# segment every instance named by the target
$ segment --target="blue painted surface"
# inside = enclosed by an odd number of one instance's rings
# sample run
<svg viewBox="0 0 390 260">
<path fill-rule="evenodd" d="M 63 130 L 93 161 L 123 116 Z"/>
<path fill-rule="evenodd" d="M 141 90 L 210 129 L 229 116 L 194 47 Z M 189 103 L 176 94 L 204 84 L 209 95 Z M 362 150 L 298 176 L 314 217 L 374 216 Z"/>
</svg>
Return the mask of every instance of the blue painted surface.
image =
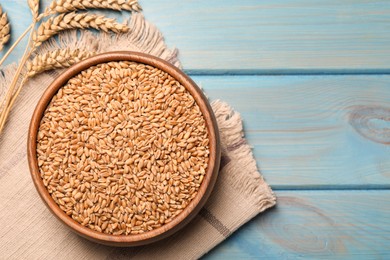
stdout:
<svg viewBox="0 0 390 260">
<path fill-rule="evenodd" d="M 184 67 L 206 91 L 210 98 L 225 100 L 242 114 L 247 139 L 254 148 L 254 155 L 266 179 L 276 191 L 279 200 L 276 208 L 258 216 L 207 255 L 205 259 L 255 259 L 263 257 L 281 259 L 311 258 L 364 259 L 390 259 L 390 193 L 390 1 L 348 0 L 311 1 L 307 0 L 291 1 L 283 0 L 267 1 L 245 0 L 239 1 L 173 0 L 169 1 L 143 0 L 142 4 L 146 18 L 161 29 L 169 45 L 178 47 Z M 24 0 L 0 2 L 11 20 L 13 40 L 30 24 L 30 13 Z M 16 61 L 20 56 L 24 46 L 23 42 L 6 63 Z"/>
<path fill-rule="evenodd" d="M 390 107 L 390 75 L 352 76 L 332 76 L 194 76 L 195 81 L 202 85 L 211 99 L 225 100 L 235 108 L 243 117 L 246 137 L 254 149 L 254 155 L 265 177 L 274 189 L 348 188 L 367 187 L 390 187 L 390 147 L 382 142 L 390 142 L 390 135 L 379 140 L 379 132 L 390 129 L 390 121 L 382 118 L 372 118 L 365 124 L 359 124 L 361 120 L 351 118 L 359 111 L 367 112 L 366 118 L 373 114 L 372 107 Z M 365 133 L 368 136 L 362 136 L 361 132 Z"/>
<path fill-rule="evenodd" d="M 230 238 L 208 254 L 204 259 L 299 259 L 303 258 L 316 259 L 389 259 L 390 255 L 388 250 L 389 244 L 390 223 L 388 218 L 390 198 L 390 194 L 388 190 L 380 191 L 278 191 L 277 195 L 279 199 L 276 207 L 256 217 L 238 231 Z"/>
</svg>

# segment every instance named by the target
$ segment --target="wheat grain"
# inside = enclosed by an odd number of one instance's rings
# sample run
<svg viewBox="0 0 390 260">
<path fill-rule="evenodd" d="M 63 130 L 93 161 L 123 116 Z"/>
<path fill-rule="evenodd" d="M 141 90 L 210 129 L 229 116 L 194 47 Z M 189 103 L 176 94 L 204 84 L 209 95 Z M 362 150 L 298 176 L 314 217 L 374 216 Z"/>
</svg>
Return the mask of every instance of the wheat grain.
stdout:
<svg viewBox="0 0 390 260">
<path fill-rule="evenodd" d="M 39 0 L 28 0 L 28 4 L 33 16 L 33 18 L 35 21 L 38 17 L 39 11 Z"/>
<path fill-rule="evenodd" d="M 58 0 L 52 2 L 42 15 L 43 16 L 47 16 L 51 14 L 58 13 L 64 13 L 73 11 L 78 10 L 84 10 L 89 8 L 92 9 L 110 9 L 119 11 L 124 10 L 130 11 L 134 11 L 138 12 L 142 10 L 137 0 Z"/>
<path fill-rule="evenodd" d="M 91 52 L 83 51 L 78 49 L 72 50 L 68 48 L 66 49 L 60 49 L 53 51 L 47 52 L 47 53 L 35 56 L 33 60 L 27 62 L 27 73 L 28 77 L 32 77 L 38 74 L 48 70 L 71 67 L 70 66 L 82 60 L 92 56 L 95 53 Z"/>
<path fill-rule="evenodd" d="M 116 33 L 126 32 L 130 29 L 126 25 L 118 23 L 114 19 L 110 19 L 103 16 L 96 15 L 85 13 L 80 13 L 70 12 L 72 13 L 63 14 L 53 17 L 44 22 L 42 22 L 33 36 L 34 45 L 38 46 L 51 37 L 57 34 L 62 31 L 70 29 L 79 29 L 92 28 L 105 31 L 105 32 L 112 31 Z"/>
<path fill-rule="evenodd" d="M 140 234 L 157 228 L 173 220 L 190 202 L 196 195 L 206 173 L 209 158 L 208 135 L 204 118 L 194 99 L 185 88 L 168 74 L 156 68 L 132 62 L 110 62 L 89 68 L 71 79 L 56 94 L 47 108 L 40 124 L 37 141 L 37 152 L 40 174 L 47 189 L 60 208 L 80 224 L 97 231 L 117 235 Z M 183 108 L 177 110 L 178 105 Z"/>
<path fill-rule="evenodd" d="M 3 12 L 3 11 L 0 5 L 0 51 L 2 50 L 5 44 L 9 41 L 10 37 L 10 26 L 8 20 L 7 13 Z"/>
</svg>

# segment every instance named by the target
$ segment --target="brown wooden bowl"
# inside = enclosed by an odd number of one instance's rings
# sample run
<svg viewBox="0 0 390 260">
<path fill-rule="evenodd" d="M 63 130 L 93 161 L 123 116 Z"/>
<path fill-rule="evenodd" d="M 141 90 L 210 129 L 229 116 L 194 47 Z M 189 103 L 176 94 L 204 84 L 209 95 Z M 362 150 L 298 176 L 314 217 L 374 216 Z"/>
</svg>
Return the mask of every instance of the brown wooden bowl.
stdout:
<svg viewBox="0 0 390 260">
<path fill-rule="evenodd" d="M 206 97 L 196 84 L 180 70 L 169 63 L 163 60 L 153 56 L 134 52 L 112 52 L 95 56 L 85 60 L 69 68 L 56 79 L 51 84 L 44 93 L 37 105 L 31 120 L 27 143 L 29 167 L 34 184 L 40 196 L 46 205 L 57 218 L 72 230 L 83 237 L 102 244 L 116 246 L 136 246 L 151 243 L 167 237 L 171 235 L 183 227 L 192 219 L 196 216 L 207 200 L 214 186 L 218 174 L 220 159 L 220 153 L 219 136 L 215 117 Z M 142 234 L 130 235 L 112 235 L 98 232 L 83 226 L 67 215 L 59 207 L 53 199 L 44 185 L 39 173 L 36 148 L 37 148 L 37 135 L 40 123 L 46 108 L 55 94 L 68 80 L 82 71 L 92 66 L 102 63 L 106 63 L 111 61 L 132 61 L 150 65 L 168 73 L 185 87 L 192 95 L 203 113 L 208 131 L 210 143 L 209 144 L 210 154 L 208 167 L 203 181 L 196 196 L 183 211 L 168 223 L 156 229 Z"/>
</svg>

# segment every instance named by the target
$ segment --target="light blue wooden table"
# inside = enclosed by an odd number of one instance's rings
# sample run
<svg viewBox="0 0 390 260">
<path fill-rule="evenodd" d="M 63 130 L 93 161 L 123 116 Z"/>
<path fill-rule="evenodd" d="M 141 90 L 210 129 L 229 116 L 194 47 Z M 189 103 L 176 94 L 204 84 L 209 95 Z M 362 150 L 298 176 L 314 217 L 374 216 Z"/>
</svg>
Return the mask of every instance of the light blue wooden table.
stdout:
<svg viewBox="0 0 390 260">
<path fill-rule="evenodd" d="M 142 0 L 142 4 L 146 18 L 160 28 L 170 46 L 178 46 L 184 68 L 206 91 L 211 98 L 226 100 L 243 115 L 246 137 L 253 146 L 256 159 L 263 174 L 278 196 L 278 206 L 257 217 L 208 254 L 205 259 L 291 258 L 390 259 L 390 1 L 350 0 L 298 0 L 294 1 L 282 0 L 265 1 L 257 0 L 207 0 L 172 0 L 168 1 Z M 15 35 L 19 35 L 30 23 L 30 15 L 24 0 L 2 0 L 1 4 L 9 14 Z"/>
</svg>

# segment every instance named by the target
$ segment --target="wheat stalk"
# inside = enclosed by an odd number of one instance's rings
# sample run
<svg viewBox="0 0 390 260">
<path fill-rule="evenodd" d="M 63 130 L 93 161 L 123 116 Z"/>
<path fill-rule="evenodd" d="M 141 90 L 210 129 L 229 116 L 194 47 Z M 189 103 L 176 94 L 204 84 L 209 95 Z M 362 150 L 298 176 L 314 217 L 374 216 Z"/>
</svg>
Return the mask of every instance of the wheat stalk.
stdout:
<svg viewBox="0 0 390 260">
<path fill-rule="evenodd" d="M 73 11 L 78 10 L 84 10 L 88 8 L 99 9 L 110 9 L 119 11 L 124 10 L 131 11 L 135 11 L 137 12 L 142 10 L 137 0 L 54 0 L 50 5 L 45 11 L 45 12 L 41 14 L 40 18 L 56 13 L 64 13 Z"/>
<path fill-rule="evenodd" d="M 83 51 L 78 49 L 74 50 L 67 49 L 57 50 L 48 52 L 42 55 L 35 56 L 33 60 L 27 62 L 27 77 L 24 77 L 10 100 L 9 104 L 2 111 L 0 117 L 0 133 L 5 123 L 5 121 L 13 105 L 23 86 L 29 78 L 48 70 L 63 68 L 66 68 L 74 64 L 95 54 L 94 52 Z"/>
<path fill-rule="evenodd" d="M 118 23 L 113 19 L 107 18 L 103 16 L 85 13 L 80 13 L 70 12 L 72 13 L 63 14 L 53 17 L 42 23 L 34 34 L 33 36 L 34 46 L 36 47 L 40 45 L 51 37 L 57 34 L 62 31 L 70 29 L 79 29 L 92 28 L 105 31 L 105 32 L 112 31 L 116 33 L 126 32 L 130 29 L 126 25 Z"/>
<path fill-rule="evenodd" d="M 3 48 L 4 44 L 5 44 L 9 41 L 10 37 L 10 26 L 8 20 L 7 15 L 4 11 L 4 14 L 0 5 L 0 52 Z"/>
<path fill-rule="evenodd" d="M 95 54 L 94 52 L 83 51 L 79 49 L 72 50 L 68 48 L 66 49 L 60 49 L 53 51 L 48 52 L 44 54 L 35 56 L 33 60 L 27 62 L 27 76 L 32 77 L 36 75 L 45 71 L 54 69 L 71 67 L 70 66 Z"/>
</svg>

